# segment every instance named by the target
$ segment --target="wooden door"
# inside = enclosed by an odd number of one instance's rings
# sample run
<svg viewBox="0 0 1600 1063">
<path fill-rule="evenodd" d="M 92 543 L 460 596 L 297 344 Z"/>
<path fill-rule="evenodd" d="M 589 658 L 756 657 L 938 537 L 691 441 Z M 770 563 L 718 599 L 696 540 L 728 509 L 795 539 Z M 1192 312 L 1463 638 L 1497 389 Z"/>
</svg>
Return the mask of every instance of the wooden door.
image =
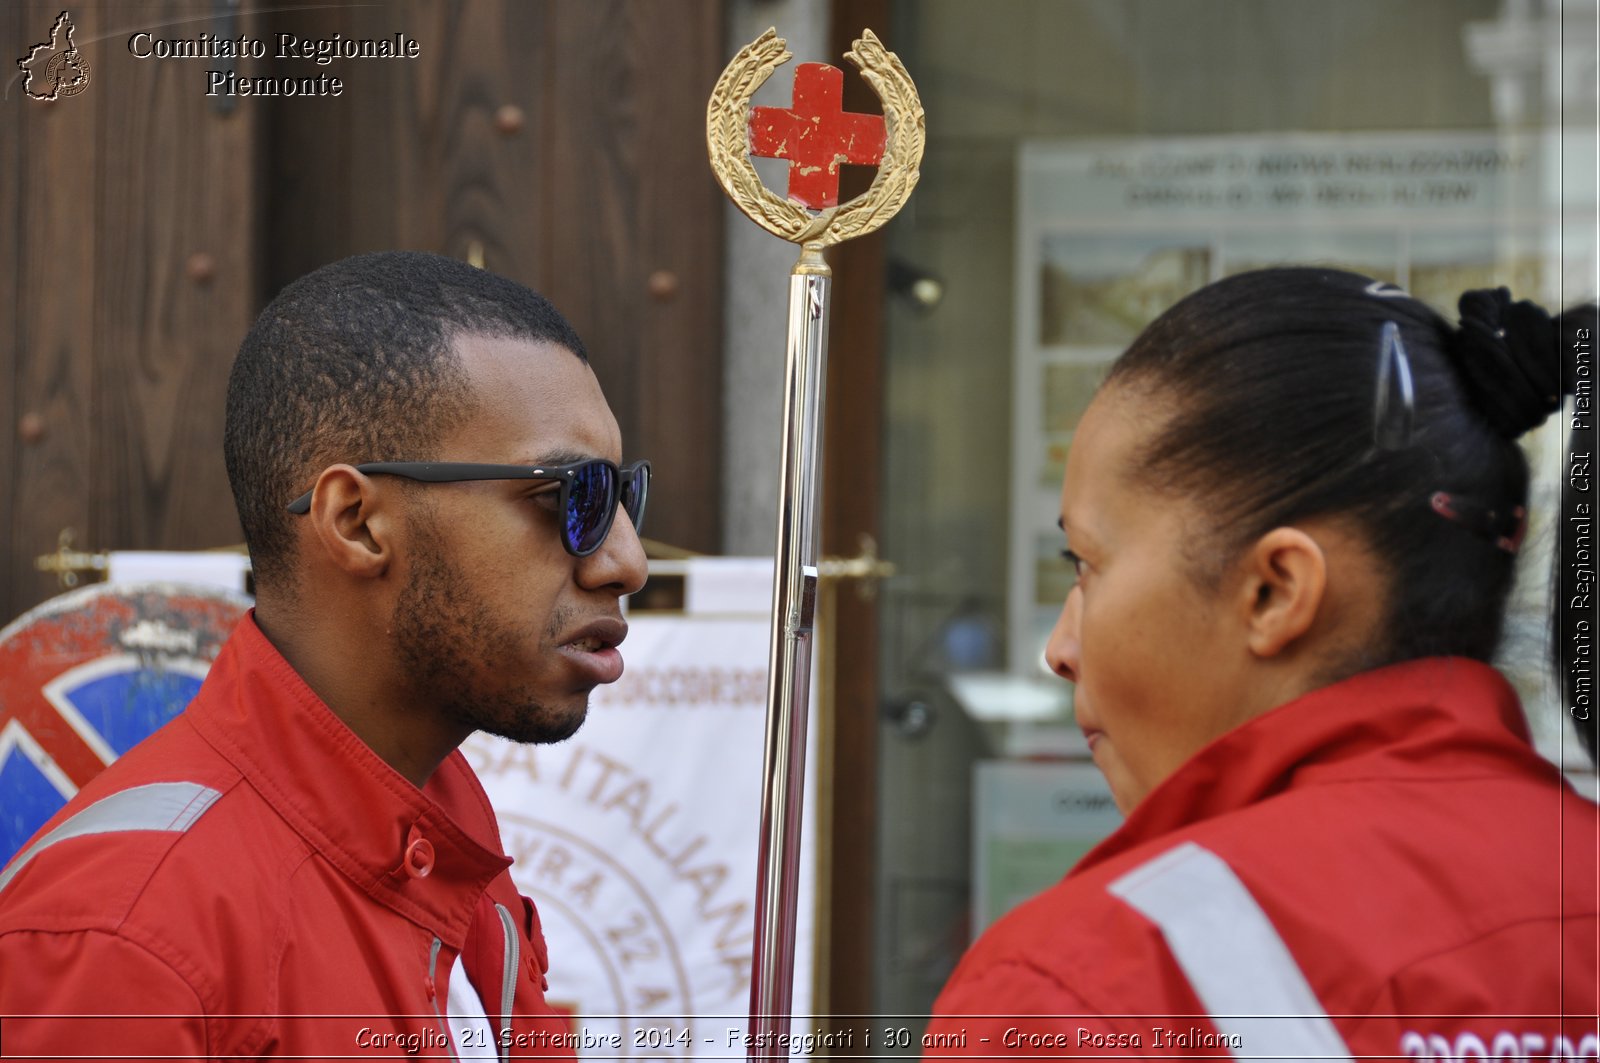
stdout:
<svg viewBox="0 0 1600 1063">
<path fill-rule="evenodd" d="M 192 549 L 238 542 L 240 535 L 221 455 L 223 397 L 233 353 L 257 306 L 260 256 L 257 110 L 219 111 L 207 103 L 200 71 L 188 63 L 139 61 L 126 48 L 128 15 L 135 10 L 141 21 L 203 26 L 214 6 L 207 0 L 168 0 L 125 8 L 103 5 L 73 8 L 74 38 L 90 75 L 81 92 L 46 102 L 29 97 L 20 77 L 10 78 L 0 109 L 0 289 L 12 294 L 0 331 L 0 624 L 59 590 L 55 577 L 34 570 L 34 557 L 54 551 L 61 531 L 72 528 L 79 544 L 92 547 Z M 48 42 L 62 6 L 52 0 L 22 0 L 0 6 L 0 34 L 7 68 L 36 44 Z"/>
<path fill-rule="evenodd" d="M 704 159 L 704 102 L 724 60 L 718 0 L 637 0 L 420 2 L 251 10 L 216 0 L 143 0 L 75 7 L 75 40 L 92 76 L 80 94 L 47 102 L 29 99 L 13 77 L 0 114 L 0 291 L 14 293 L 0 338 L 0 624 L 61 589 L 32 565 L 70 527 L 83 549 L 197 549 L 241 541 L 221 457 L 223 396 L 234 351 L 258 309 L 288 281 L 328 261 L 363 251 L 408 247 L 475 259 L 548 295 L 584 336 L 631 455 L 651 457 L 657 473 L 647 534 L 678 546 L 714 553 L 720 546 L 722 200 Z M 419 43 L 417 60 L 338 60 L 326 66 L 275 55 L 277 31 L 309 39 L 387 39 L 400 30 Z M 240 76 L 338 75 L 345 85 L 339 97 L 206 97 L 208 68 L 232 65 Z M 158 38 L 253 37 L 267 46 L 264 59 L 137 59 L 128 45 L 140 29 Z M 50 34 L 61 7 L 30 0 L 0 5 L 5 65 Z"/>
<path fill-rule="evenodd" d="M 321 264 L 351 254 L 390 248 L 420 249 L 473 259 L 546 295 L 576 327 L 621 427 L 627 456 L 651 458 L 655 473 L 647 535 L 676 546 L 715 553 L 720 545 L 722 199 L 705 160 L 704 103 L 722 67 L 722 14 L 717 0 L 477 1 L 454 5 L 408 0 L 391 4 L 278 11 L 272 28 L 314 37 L 383 38 L 402 28 L 420 43 L 421 57 L 410 62 L 348 63 L 344 96 L 312 107 L 273 107 L 269 118 L 268 287 L 272 291 Z"/>
</svg>

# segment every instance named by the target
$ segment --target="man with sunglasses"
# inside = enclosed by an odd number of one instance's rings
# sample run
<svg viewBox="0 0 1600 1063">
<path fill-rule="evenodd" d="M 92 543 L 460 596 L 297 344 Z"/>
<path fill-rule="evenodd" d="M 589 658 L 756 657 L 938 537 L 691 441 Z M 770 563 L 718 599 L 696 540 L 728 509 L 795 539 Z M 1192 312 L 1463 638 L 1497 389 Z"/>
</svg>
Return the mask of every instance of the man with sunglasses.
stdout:
<svg viewBox="0 0 1600 1063">
<path fill-rule="evenodd" d="M 332 263 L 287 287 L 246 336 L 230 376 L 224 456 L 254 565 L 258 604 L 231 636 L 192 706 L 84 789 L 0 874 L 0 1005 L 8 1052 L 218 1057 L 449 1054 L 492 1057 L 569 1055 L 575 1033 L 545 1002 L 547 960 L 536 911 L 513 885 L 489 802 L 457 747 L 477 729 L 525 742 L 559 742 L 582 724 L 591 690 L 622 675 L 620 598 L 642 587 L 646 564 L 637 533 L 649 489 L 649 464 L 624 461 L 621 435 L 574 331 L 544 299 L 513 282 L 436 255 L 385 252 Z"/>
</svg>

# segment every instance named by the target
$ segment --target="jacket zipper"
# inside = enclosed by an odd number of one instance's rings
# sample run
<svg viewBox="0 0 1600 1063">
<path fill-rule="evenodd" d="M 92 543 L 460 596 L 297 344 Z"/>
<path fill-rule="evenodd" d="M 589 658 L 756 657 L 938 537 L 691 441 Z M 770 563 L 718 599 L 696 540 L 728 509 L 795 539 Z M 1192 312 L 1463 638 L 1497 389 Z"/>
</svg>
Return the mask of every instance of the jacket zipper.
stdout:
<svg viewBox="0 0 1600 1063">
<path fill-rule="evenodd" d="M 500 918 L 505 938 L 505 949 L 503 955 L 502 991 L 501 995 L 500 1060 L 509 1060 L 510 1037 L 516 982 L 520 964 L 520 939 L 510 912 L 504 905 L 496 903 L 495 907 Z"/>
<path fill-rule="evenodd" d="M 427 992 L 440 1027 L 444 1034 L 451 1060 L 459 1060 L 452 1035 L 439 1006 L 436 979 L 437 960 L 442 948 L 442 940 L 435 936 L 431 946 L 426 986 Z"/>
</svg>

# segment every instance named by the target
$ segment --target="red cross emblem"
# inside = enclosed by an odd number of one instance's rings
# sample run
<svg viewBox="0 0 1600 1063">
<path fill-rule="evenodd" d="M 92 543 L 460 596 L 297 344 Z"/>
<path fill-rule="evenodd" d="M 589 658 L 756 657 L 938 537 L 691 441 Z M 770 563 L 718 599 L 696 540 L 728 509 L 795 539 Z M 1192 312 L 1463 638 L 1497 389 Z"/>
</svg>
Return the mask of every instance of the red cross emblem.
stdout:
<svg viewBox="0 0 1600 1063">
<path fill-rule="evenodd" d="M 792 108 L 752 107 L 749 125 L 751 155 L 790 160 L 788 196 L 813 211 L 838 205 L 840 164 L 877 165 L 882 159 L 886 141 L 886 126 L 881 116 L 843 111 L 843 70 L 826 64 L 810 63 L 796 67 Z"/>
</svg>

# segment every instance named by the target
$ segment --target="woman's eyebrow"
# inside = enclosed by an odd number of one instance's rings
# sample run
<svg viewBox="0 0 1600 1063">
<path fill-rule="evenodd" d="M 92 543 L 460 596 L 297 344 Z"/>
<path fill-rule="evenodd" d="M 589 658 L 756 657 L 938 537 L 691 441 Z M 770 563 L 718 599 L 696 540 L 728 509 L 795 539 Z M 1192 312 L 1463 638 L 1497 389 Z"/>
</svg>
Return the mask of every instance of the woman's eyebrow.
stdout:
<svg viewBox="0 0 1600 1063">
<path fill-rule="evenodd" d="M 1057 525 L 1070 544 L 1075 544 L 1075 549 L 1097 549 L 1103 546 L 1103 541 L 1080 525 L 1069 526 L 1069 516 L 1064 513 L 1058 518 Z"/>
</svg>

